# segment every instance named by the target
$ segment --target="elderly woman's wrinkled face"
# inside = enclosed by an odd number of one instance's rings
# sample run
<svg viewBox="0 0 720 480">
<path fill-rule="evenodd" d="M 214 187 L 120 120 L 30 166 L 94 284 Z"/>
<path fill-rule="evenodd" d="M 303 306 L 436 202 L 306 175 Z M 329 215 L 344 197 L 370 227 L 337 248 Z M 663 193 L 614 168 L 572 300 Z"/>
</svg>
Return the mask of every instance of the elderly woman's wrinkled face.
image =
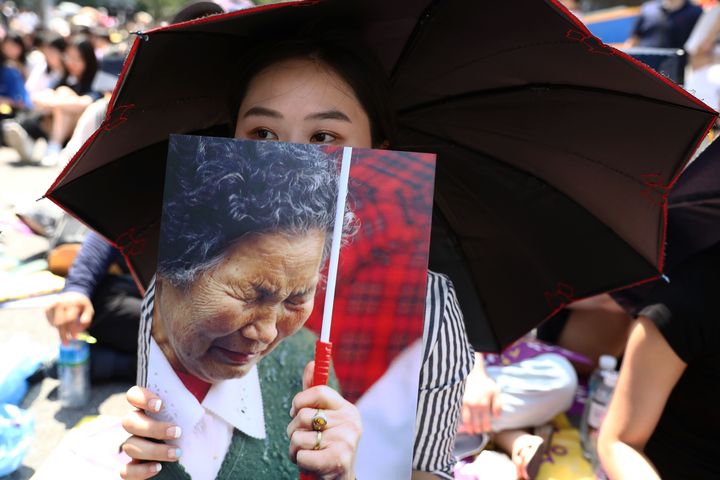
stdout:
<svg viewBox="0 0 720 480">
<path fill-rule="evenodd" d="M 174 368 L 187 372 L 211 383 L 244 375 L 282 340 L 296 332 L 307 320 L 313 308 L 325 240 L 324 232 L 313 230 L 306 234 L 298 236 L 281 233 L 253 234 L 245 237 L 228 249 L 220 264 L 202 275 L 187 289 L 177 288 L 161 277 L 158 280 L 156 317 L 153 323 L 153 336 Z"/>
<path fill-rule="evenodd" d="M 252 79 L 239 109 L 235 134 L 236 138 L 263 140 L 274 140 L 293 143 L 318 143 L 367 148 L 372 146 L 371 130 L 368 116 L 349 85 L 327 65 L 306 59 L 289 59 L 272 65 L 264 69 Z"/>
</svg>

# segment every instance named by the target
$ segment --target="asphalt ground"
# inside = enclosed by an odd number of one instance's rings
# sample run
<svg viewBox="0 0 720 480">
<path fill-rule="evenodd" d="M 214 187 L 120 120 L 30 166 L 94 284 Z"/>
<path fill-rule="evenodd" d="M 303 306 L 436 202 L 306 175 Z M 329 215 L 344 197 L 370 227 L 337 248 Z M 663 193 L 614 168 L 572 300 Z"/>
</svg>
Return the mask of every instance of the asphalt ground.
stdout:
<svg viewBox="0 0 720 480">
<path fill-rule="evenodd" d="M 75 410 L 61 409 L 57 396 L 58 380 L 47 378 L 31 387 L 21 406 L 33 413 L 35 421 L 35 439 L 20 469 L 5 478 L 11 480 L 25 480 L 31 478 L 72 427 L 85 416 L 104 415 L 121 416 L 130 409 L 123 395 L 130 385 L 123 383 L 109 383 L 93 385 L 91 400 L 85 408 Z M 19 163 L 17 154 L 9 148 L 0 148 L 0 214 L 4 218 L 14 214 L 15 209 L 33 202 L 42 196 L 60 172 L 60 167 L 50 168 Z M 42 307 L 0 310 L 0 345 L 19 334 L 28 336 L 39 345 L 50 350 L 57 349 L 58 341 L 56 330 L 48 324 Z M 0 248 L 7 254 L 22 259 L 40 254 L 47 249 L 48 241 L 42 237 L 7 230 L 0 233 Z M 71 478 L 59 474 L 56 478 Z"/>
</svg>

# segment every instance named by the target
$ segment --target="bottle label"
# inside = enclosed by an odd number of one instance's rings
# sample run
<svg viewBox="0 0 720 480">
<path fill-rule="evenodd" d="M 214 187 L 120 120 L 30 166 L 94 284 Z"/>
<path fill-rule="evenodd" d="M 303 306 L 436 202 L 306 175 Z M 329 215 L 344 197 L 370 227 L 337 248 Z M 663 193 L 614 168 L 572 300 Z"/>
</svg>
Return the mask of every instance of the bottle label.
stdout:
<svg viewBox="0 0 720 480">
<path fill-rule="evenodd" d="M 607 406 L 594 401 L 592 401 L 590 407 L 587 422 L 590 427 L 597 429 L 599 429 L 602 422 L 607 412 Z"/>
</svg>

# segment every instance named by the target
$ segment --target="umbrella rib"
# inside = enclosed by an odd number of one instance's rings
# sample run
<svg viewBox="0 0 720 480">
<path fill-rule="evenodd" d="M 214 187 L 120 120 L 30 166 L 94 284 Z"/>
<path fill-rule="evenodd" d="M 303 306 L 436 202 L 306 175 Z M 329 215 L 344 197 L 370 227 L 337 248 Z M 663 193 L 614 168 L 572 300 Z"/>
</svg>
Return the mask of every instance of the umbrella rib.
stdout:
<svg viewBox="0 0 720 480">
<path fill-rule="evenodd" d="M 529 90 L 539 91 L 548 90 L 568 90 L 584 92 L 590 92 L 612 96 L 625 97 L 665 106 L 671 106 L 700 112 L 712 116 L 712 114 L 706 110 L 698 107 L 690 107 L 653 98 L 634 93 L 605 89 L 597 87 L 583 86 L 568 84 L 530 83 L 527 84 L 471 91 L 443 97 L 416 104 L 405 108 L 398 109 L 398 116 L 413 114 L 420 112 L 426 109 L 438 106 L 447 106 L 448 103 L 458 101 L 464 101 L 470 98 L 477 98 L 514 93 Z"/>
</svg>

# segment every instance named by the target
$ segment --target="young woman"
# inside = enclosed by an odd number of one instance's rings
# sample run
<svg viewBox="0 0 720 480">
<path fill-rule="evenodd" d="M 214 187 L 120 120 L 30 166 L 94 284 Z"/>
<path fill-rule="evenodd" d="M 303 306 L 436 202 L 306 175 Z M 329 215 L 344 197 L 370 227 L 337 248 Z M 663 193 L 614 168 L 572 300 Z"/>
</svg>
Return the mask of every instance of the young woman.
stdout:
<svg viewBox="0 0 720 480">
<path fill-rule="evenodd" d="M 21 74 L 23 78 L 23 82 L 27 77 L 28 73 L 27 54 L 27 48 L 23 39 L 18 33 L 10 32 L 2 42 L 1 49 L 3 54 L 6 58 L 9 65 L 17 69 Z"/>
<path fill-rule="evenodd" d="M 720 326 L 714 308 L 720 285 L 720 245 L 717 244 L 685 261 L 668 272 L 670 283 L 659 282 L 646 302 L 631 332 L 615 392 L 599 436 L 598 451 L 604 468 L 611 479 L 701 479 L 720 478 L 720 467 L 715 457 L 720 449 L 717 432 L 720 427 L 720 416 L 717 411 L 717 394 L 720 375 L 717 366 L 720 359 Z"/>
<path fill-rule="evenodd" d="M 65 75 L 57 88 L 38 92 L 33 97 L 34 112 L 23 119 L 19 119 L 19 124 L 9 125 L 5 130 L 5 138 L 9 145 L 17 150 L 22 160 L 39 162 L 45 158 L 54 158 L 71 135 L 79 118 L 85 109 L 102 95 L 92 90 L 92 84 L 98 69 L 98 64 L 91 41 L 83 37 L 78 37 L 68 45 L 63 57 Z M 48 143 L 46 150 L 40 158 L 35 158 L 40 154 L 34 154 L 34 139 L 46 138 Z"/>
<path fill-rule="evenodd" d="M 63 63 L 63 57 L 67 44 L 63 37 L 54 35 L 45 35 L 39 39 L 40 43 L 38 49 L 44 61 L 44 68 L 35 68 L 31 73 L 26 82 L 26 87 L 31 96 L 34 96 L 49 89 L 51 90 L 57 87 L 66 76 L 65 67 Z"/>
<path fill-rule="evenodd" d="M 393 144 L 394 125 L 385 76 L 380 66 L 367 58 L 366 49 L 346 37 L 325 34 L 321 39 L 295 39 L 267 44 L 242 59 L 234 110 L 237 114 L 233 137 L 244 139 L 384 148 Z M 472 367 L 472 351 L 467 342 L 464 327 L 452 286 L 446 277 L 430 274 L 434 287 L 428 289 L 428 301 L 432 308 L 426 308 L 426 322 L 431 322 L 423 362 L 443 366 L 446 370 L 424 369 L 421 375 L 413 461 L 413 469 L 441 478 L 452 478 L 452 445 L 458 422 L 465 378 Z M 301 467 L 320 474 L 323 479 L 352 479 L 355 449 L 347 450 L 348 439 L 355 438 L 351 427 L 344 434 L 342 425 L 333 442 L 315 452 L 306 440 L 308 432 L 307 415 L 320 407 L 335 411 L 341 404 L 330 402 L 330 392 L 324 387 L 313 387 L 298 394 L 293 400 L 292 419 L 287 429 L 289 454 Z M 121 473 L 124 478 L 133 479 L 148 478 L 158 473 L 160 461 L 176 461 L 178 454 L 177 447 L 145 439 L 177 441 L 179 433 L 173 424 L 153 421 L 144 413 L 136 412 L 125 418 L 124 426 L 133 436 L 122 447 L 135 460 Z M 139 409 L 157 412 L 162 404 L 173 399 L 161 399 L 147 390 L 135 387 L 128 392 L 129 402 Z M 442 311 L 437 319 L 428 318 L 427 311 Z M 436 416 L 432 412 L 447 412 Z"/>
</svg>

